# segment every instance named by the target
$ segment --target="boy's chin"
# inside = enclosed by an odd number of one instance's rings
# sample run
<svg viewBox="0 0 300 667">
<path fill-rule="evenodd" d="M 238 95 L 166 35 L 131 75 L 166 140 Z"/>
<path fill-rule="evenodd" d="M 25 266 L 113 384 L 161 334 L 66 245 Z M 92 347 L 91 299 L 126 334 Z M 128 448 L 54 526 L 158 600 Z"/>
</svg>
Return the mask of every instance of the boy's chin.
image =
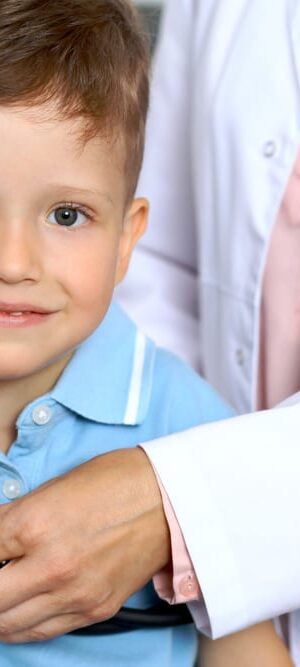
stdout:
<svg viewBox="0 0 300 667">
<path fill-rule="evenodd" d="M 22 380 L 35 376 L 41 369 L 37 366 L 22 364 L 16 368 L 16 364 L 9 364 L 7 360 L 4 364 L 1 360 L 0 365 L 0 382 L 6 382 Z"/>
<path fill-rule="evenodd" d="M 28 358 L 24 355 L 17 355 L 16 353 L 13 355 L 0 355 L 0 382 L 7 382 L 33 379 L 37 376 L 42 375 L 46 377 L 48 374 L 55 379 L 56 369 L 57 367 L 57 375 L 60 374 L 72 355 L 72 353 L 70 353 L 56 357 L 53 359 L 36 359 Z"/>
</svg>

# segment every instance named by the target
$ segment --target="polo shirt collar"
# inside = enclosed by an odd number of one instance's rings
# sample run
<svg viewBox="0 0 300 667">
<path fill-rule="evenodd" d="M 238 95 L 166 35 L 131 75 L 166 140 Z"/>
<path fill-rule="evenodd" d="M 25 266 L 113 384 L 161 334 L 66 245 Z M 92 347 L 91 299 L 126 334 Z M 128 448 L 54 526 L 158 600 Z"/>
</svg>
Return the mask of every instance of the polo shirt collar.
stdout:
<svg viewBox="0 0 300 667">
<path fill-rule="evenodd" d="M 155 346 L 135 325 L 125 314 L 117 304 L 113 303 L 101 324 L 76 350 L 65 370 L 50 394 L 54 400 L 85 418 L 101 423 L 110 424 L 138 425 L 143 422 L 147 413 L 151 392 L 155 351 Z"/>
</svg>

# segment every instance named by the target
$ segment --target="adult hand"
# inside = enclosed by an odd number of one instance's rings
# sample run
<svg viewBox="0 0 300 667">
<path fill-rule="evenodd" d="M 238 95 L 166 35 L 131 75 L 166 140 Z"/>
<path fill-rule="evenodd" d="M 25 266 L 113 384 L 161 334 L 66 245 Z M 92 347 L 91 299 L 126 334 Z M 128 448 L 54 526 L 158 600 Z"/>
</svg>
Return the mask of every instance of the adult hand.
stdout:
<svg viewBox="0 0 300 667">
<path fill-rule="evenodd" d="M 128 597 L 146 583 L 156 572 L 167 564 L 170 558 L 170 541 L 159 490 L 151 465 L 143 451 L 137 448 L 116 451 L 96 458 L 65 475 L 49 482 L 21 499 L 0 507 L 0 560 L 8 558 L 11 562 L 0 571 L 0 641 L 13 643 L 44 640 L 113 616 Z"/>
</svg>

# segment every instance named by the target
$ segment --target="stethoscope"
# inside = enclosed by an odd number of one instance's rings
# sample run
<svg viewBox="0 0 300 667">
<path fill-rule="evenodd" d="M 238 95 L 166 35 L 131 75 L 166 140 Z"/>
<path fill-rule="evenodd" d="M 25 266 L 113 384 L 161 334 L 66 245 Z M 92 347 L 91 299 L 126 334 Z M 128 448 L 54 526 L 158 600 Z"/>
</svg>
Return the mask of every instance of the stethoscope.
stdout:
<svg viewBox="0 0 300 667">
<path fill-rule="evenodd" d="M 159 601 L 156 605 L 146 609 L 138 609 L 122 607 L 116 615 L 108 620 L 72 631 L 70 634 L 81 635 L 103 635 L 121 633 L 137 630 L 146 629 L 157 629 L 192 624 L 193 621 L 187 606 L 182 604 L 172 606 L 163 601 Z"/>
<path fill-rule="evenodd" d="M 191 624 L 193 621 L 187 606 L 184 604 L 172 605 L 160 600 L 157 604 L 146 609 L 139 609 L 123 607 L 118 611 L 116 615 L 107 620 L 74 630 L 68 634 L 81 635 L 103 635 L 121 633 L 143 629 L 158 629 L 183 625 Z M 0 561 L 0 569 L 9 563 L 7 559 Z"/>
</svg>

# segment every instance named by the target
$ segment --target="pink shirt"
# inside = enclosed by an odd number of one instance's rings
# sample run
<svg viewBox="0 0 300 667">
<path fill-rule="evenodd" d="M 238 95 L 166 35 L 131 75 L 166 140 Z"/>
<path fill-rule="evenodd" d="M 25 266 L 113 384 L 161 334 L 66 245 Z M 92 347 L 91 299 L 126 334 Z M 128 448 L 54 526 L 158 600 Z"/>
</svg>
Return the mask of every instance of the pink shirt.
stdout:
<svg viewBox="0 0 300 667">
<path fill-rule="evenodd" d="M 261 331 L 257 407 L 259 409 L 271 408 L 285 398 L 300 390 L 300 219 L 300 151 L 294 169 L 290 177 L 270 241 L 265 270 L 262 293 L 261 310 Z M 201 600 L 201 592 L 183 536 L 171 504 L 158 476 L 157 477 L 162 496 L 163 504 L 171 535 L 172 565 L 154 577 L 154 584 L 158 594 L 172 604 Z"/>
<path fill-rule="evenodd" d="M 290 177 L 270 242 L 263 284 L 261 311 L 260 373 L 258 395 L 258 408 L 263 409 L 272 407 L 287 397 L 299 391 L 300 387 L 300 236 L 300 151 Z"/>
</svg>

